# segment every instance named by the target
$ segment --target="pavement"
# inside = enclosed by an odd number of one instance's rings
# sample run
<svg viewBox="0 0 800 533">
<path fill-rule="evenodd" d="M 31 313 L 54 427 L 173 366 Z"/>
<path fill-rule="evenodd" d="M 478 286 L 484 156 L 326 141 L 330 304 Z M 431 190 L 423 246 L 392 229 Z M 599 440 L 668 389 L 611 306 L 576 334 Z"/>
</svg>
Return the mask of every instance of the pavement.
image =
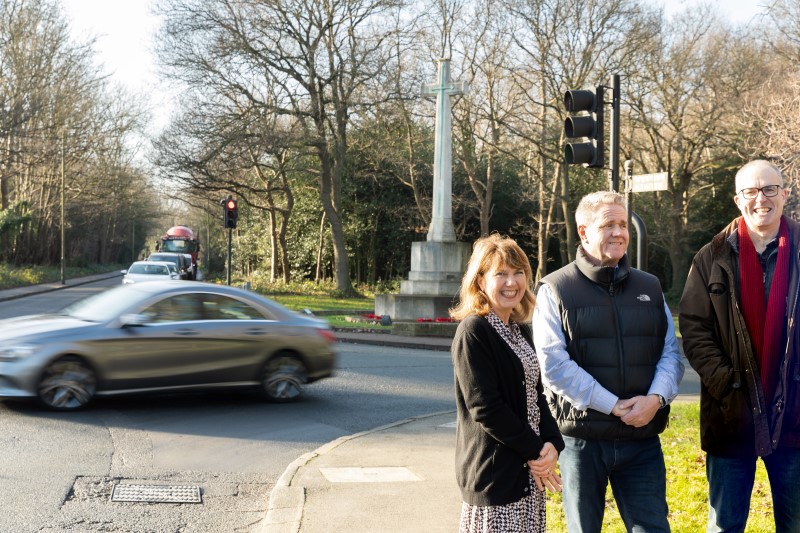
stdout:
<svg viewBox="0 0 800 533">
<path fill-rule="evenodd" d="M 327 533 L 331 531 L 386 533 L 452 532 L 457 530 L 462 501 L 455 480 L 454 446 L 455 440 L 455 410 L 411 418 L 356 434 L 342 437 L 298 458 L 288 466 L 271 491 L 266 517 L 255 530 L 259 533 Z M 336 331 L 340 342 L 432 350 L 449 351 L 451 339 L 436 337 L 407 337 L 383 333 Z M 120 274 L 110 273 L 54 283 L 0 291 L 0 301 L 84 284 Z M 684 359 L 686 372 L 677 401 L 699 401 L 699 378 Z"/>
</svg>

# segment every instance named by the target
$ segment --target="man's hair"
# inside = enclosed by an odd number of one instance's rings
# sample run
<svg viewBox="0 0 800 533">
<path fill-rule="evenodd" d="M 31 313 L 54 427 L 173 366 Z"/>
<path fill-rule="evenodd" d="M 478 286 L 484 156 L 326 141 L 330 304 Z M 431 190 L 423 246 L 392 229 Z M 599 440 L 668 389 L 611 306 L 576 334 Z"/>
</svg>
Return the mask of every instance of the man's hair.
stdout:
<svg viewBox="0 0 800 533">
<path fill-rule="evenodd" d="M 521 301 L 512 312 L 511 317 L 516 323 L 524 323 L 530 320 L 534 309 L 535 301 L 531 288 L 532 271 L 528 258 L 524 252 L 513 239 L 495 233 L 479 239 L 473 244 L 473 251 L 461 284 L 458 305 L 450 310 L 451 317 L 460 320 L 473 313 L 483 316 L 487 315 L 491 309 L 488 299 L 481 289 L 479 283 L 485 273 L 499 266 L 505 266 L 510 269 L 522 269 L 526 277 L 525 293 Z"/>
<path fill-rule="evenodd" d="M 598 191 L 584 196 L 579 203 L 575 213 L 575 219 L 578 226 L 589 226 L 596 220 L 600 207 L 607 205 L 619 205 L 627 209 L 624 196 L 617 192 L 613 191 Z"/>
<path fill-rule="evenodd" d="M 776 174 L 780 179 L 780 185 L 784 186 L 784 178 L 782 172 L 778 166 L 764 159 L 758 159 L 749 162 L 742 166 L 737 172 L 735 178 L 735 184 L 736 192 L 738 195 L 740 180 L 742 175 L 748 172 L 756 170 L 770 170 L 776 173 Z"/>
</svg>

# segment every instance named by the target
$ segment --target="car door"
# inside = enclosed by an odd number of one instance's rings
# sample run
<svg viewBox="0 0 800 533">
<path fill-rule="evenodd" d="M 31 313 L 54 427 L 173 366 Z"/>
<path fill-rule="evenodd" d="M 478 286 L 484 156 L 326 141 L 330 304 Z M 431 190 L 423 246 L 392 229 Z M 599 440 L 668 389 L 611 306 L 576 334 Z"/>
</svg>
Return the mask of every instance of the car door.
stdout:
<svg viewBox="0 0 800 533">
<path fill-rule="evenodd" d="M 266 357 L 265 342 L 267 327 L 270 321 L 255 309 L 235 299 L 210 293 L 185 293 L 168 296 L 150 304 L 138 312 L 146 318 L 143 325 L 130 328 L 126 351 L 109 355 L 104 387 L 111 390 L 177 388 L 211 384 L 240 384 L 257 381 L 259 369 Z"/>
<path fill-rule="evenodd" d="M 209 374 L 201 377 L 209 382 L 224 381 L 258 381 L 264 363 L 276 348 L 272 340 L 279 336 L 280 322 L 266 311 L 255 308 L 243 300 L 219 294 L 205 294 L 202 299 L 205 333 L 207 341 L 218 343 L 225 351 L 225 357 L 215 360 L 209 367 Z"/>
</svg>

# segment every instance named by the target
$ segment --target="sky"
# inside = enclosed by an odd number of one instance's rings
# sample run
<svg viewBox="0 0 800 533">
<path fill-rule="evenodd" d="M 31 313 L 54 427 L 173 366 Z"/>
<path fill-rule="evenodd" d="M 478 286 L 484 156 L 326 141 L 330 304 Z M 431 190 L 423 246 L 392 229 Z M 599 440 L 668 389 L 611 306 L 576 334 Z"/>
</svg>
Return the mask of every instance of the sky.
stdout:
<svg viewBox="0 0 800 533">
<path fill-rule="evenodd" d="M 154 117 L 154 124 L 151 130 L 155 132 L 164 127 L 168 119 L 170 92 L 159 85 L 156 59 L 152 43 L 160 21 L 151 12 L 152 0 L 58 0 L 69 18 L 73 36 L 82 42 L 92 38 L 96 39 L 95 47 L 98 62 L 102 64 L 105 72 L 109 73 L 114 81 L 124 86 L 133 94 L 147 98 Z"/>
<path fill-rule="evenodd" d="M 764 11 L 764 5 L 768 4 L 773 0 L 706 0 L 711 4 L 717 6 L 721 14 L 725 15 L 732 22 L 736 24 L 747 24 L 751 19 Z M 661 3 L 664 7 L 666 15 L 670 15 L 676 12 L 679 12 L 698 3 L 700 0 L 663 0 Z"/>
<path fill-rule="evenodd" d="M 97 40 L 96 48 L 99 60 L 115 81 L 127 87 L 132 93 L 147 97 L 154 114 L 154 123 L 151 130 L 156 132 L 165 126 L 168 119 L 170 100 L 175 95 L 158 84 L 157 65 L 152 44 L 152 39 L 160 21 L 151 13 L 151 6 L 155 0 L 59 0 L 68 17 L 75 37 L 83 41 L 94 36 Z M 710 0 L 735 24 L 745 24 L 762 11 L 762 6 L 770 0 Z M 667 15 L 681 11 L 701 0 L 662 0 Z"/>
</svg>

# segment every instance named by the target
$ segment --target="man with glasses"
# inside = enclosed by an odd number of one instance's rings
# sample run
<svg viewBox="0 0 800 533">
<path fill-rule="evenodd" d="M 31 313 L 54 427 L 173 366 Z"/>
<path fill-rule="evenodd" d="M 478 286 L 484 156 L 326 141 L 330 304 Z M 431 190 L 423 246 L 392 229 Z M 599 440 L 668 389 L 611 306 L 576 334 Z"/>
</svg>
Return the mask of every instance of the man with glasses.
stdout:
<svg viewBox="0 0 800 533">
<path fill-rule="evenodd" d="M 685 355 L 701 379 L 701 445 L 706 454 L 706 473 L 709 485 L 709 505 L 708 532 L 744 532 L 749 512 L 757 459 L 761 458 L 767 470 L 772 494 L 776 533 L 786 533 L 800 530 L 800 339 L 800 328 L 796 327 L 798 300 L 798 251 L 800 247 L 800 225 L 784 215 L 783 210 L 788 195 L 781 171 L 766 160 L 755 160 L 743 166 L 736 175 L 734 201 L 742 214 L 700 250 L 694 258 L 680 303 L 679 322 Z"/>
</svg>

